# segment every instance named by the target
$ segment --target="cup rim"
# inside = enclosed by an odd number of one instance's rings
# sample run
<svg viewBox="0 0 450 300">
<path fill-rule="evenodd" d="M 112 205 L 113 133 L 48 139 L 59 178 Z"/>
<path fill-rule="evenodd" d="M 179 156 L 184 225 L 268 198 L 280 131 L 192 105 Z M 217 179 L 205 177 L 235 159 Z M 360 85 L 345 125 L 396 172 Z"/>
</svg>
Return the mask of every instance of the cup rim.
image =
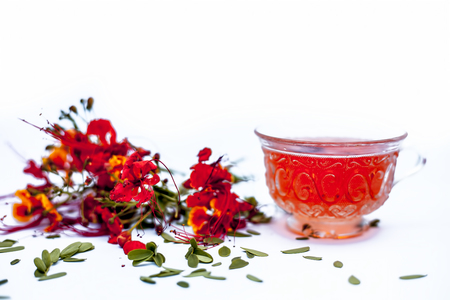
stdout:
<svg viewBox="0 0 450 300">
<path fill-rule="evenodd" d="M 402 130 L 403 132 L 402 134 L 390 138 L 374 139 L 345 140 L 345 138 L 341 140 L 325 141 L 327 140 L 316 140 L 304 138 L 284 138 L 268 135 L 260 132 L 259 129 L 262 126 L 258 126 L 253 132 L 260 138 L 269 141 L 277 143 L 294 145 L 305 146 L 317 146 L 321 145 L 329 147 L 343 147 L 347 146 L 351 147 L 358 146 L 367 146 L 377 144 L 381 144 L 394 143 L 399 142 L 405 139 L 408 135 L 407 131 Z"/>
</svg>

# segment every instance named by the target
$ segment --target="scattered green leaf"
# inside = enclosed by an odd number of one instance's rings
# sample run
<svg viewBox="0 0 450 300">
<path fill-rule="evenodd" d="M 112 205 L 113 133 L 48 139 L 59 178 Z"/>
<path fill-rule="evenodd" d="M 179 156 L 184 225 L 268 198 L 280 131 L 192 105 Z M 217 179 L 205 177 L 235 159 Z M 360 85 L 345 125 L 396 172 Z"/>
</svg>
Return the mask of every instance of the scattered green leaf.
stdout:
<svg viewBox="0 0 450 300">
<path fill-rule="evenodd" d="M 65 272 L 59 272 L 61 273 L 57 273 L 47 276 L 40 277 L 38 281 L 41 281 L 53 279 L 65 276 L 66 275 L 68 274 Z"/>
<path fill-rule="evenodd" d="M 222 246 L 218 251 L 218 254 L 222 257 L 227 257 L 231 254 L 231 250 L 226 246 Z"/>
<path fill-rule="evenodd" d="M 187 288 L 189 287 L 189 283 L 188 283 L 184 281 L 180 281 L 176 283 L 178 284 L 177 285 L 183 288 Z"/>
<path fill-rule="evenodd" d="M 302 256 L 306 259 L 319 261 L 322 260 L 322 257 L 310 256 Z"/>
<path fill-rule="evenodd" d="M 66 258 L 62 261 L 67 262 L 82 262 L 86 260 L 86 258 L 77 258 L 70 257 Z"/>
<path fill-rule="evenodd" d="M 360 284 L 360 280 L 355 277 L 353 276 L 354 275 L 350 276 L 348 280 L 349 282 L 350 283 L 354 285 L 358 285 Z"/>
<path fill-rule="evenodd" d="M 338 268 L 342 268 L 343 267 L 343 263 L 339 261 L 335 261 L 333 264 L 334 267 Z"/>
<path fill-rule="evenodd" d="M 211 267 L 214 267 L 222 265 L 222 264 L 223 263 L 219 262 L 211 265 L 213 266 Z"/>
<path fill-rule="evenodd" d="M 152 279 L 149 277 L 142 276 L 141 275 L 140 280 L 146 283 L 155 284 L 156 282 Z"/>
<path fill-rule="evenodd" d="M 257 282 L 263 282 L 262 280 L 252 275 L 249 274 L 245 276 L 250 280 Z"/>
<path fill-rule="evenodd" d="M 236 231 L 236 232 L 229 231 L 228 233 L 227 231 L 227 236 L 240 237 L 249 237 L 253 236 L 251 234 L 247 234 L 245 233 Z"/>
<path fill-rule="evenodd" d="M 218 276 L 213 276 L 209 274 L 208 275 L 204 275 L 204 278 L 212 279 L 217 280 L 226 280 L 226 277 Z"/>
<path fill-rule="evenodd" d="M 246 232 L 253 235 L 260 235 L 260 233 L 256 231 L 251 229 L 247 229 Z"/>
<path fill-rule="evenodd" d="M 246 251 L 246 254 L 249 259 L 251 259 L 255 257 L 255 255 L 250 252 Z"/>
<path fill-rule="evenodd" d="M 233 260 L 229 267 L 230 271 L 232 269 L 234 269 L 242 268 L 248 265 L 249 264 L 248 262 L 243 260 L 239 258 L 234 260 Z"/>
<path fill-rule="evenodd" d="M 213 237 L 210 237 L 206 238 L 202 241 L 208 244 L 215 245 L 220 244 L 224 242 L 225 241 L 219 238 Z"/>
<path fill-rule="evenodd" d="M 256 250 L 242 247 L 240 248 L 256 256 L 263 257 L 267 257 L 268 255 L 269 254 Z"/>
<path fill-rule="evenodd" d="M 20 259 L 15 259 L 9 263 L 12 265 L 15 265 L 20 262 Z"/>
<path fill-rule="evenodd" d="M 308 246 L 304 247 L 298 248 L 287 250 L 280 251 L 283 253 L 286 254 L 295 254 L 307 252 L 310 250 L 310 247 Z"/>
<path fill-rule="evenodd" d="M 405 280 L 416 279 L 425 277 L 428 275 L 422 275 L 416 274 L 418 275 L 412 275 L 400 276 L 399 278 L 403 280 Z"/>
<path fill-rule="evenodd" d="M 208 275 L 211 273 L 205 270 L 207 269 L 198 269 L 185 276 L 182 277 L 197 277 L 201 276 Z"/>
<path fill-rule="evenodd" d="M 49 235 L 45 237 L 48 239 L 53 239 L 62 237 L 58 234 L 52 234 L 54 235 Z"/>
<path fill-rule="evenodd" d="M 8 279 L 2 279 L 4 280 L 0 280 L 0 285 L 6 284 L 8 281 Z"/>
<path fill-rule="evenodd" d="M 0 249 L 0 253 L 4 253 L 18 251 L 25 249 L 25 247 L 23 246 L 15 246 L 17 247 L 12 247 Z"/>
</svg>

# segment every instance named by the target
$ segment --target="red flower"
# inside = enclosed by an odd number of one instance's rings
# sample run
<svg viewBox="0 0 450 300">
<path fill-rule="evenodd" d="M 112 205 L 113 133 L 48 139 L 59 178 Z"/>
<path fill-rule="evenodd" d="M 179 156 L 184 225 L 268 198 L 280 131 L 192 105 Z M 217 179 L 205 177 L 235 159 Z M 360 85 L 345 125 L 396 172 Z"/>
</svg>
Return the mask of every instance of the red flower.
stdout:
<svg viewBox="0 0 450 300">
<path fill-rule="evenodd" d="M 146 249 L 146 245 L 139 241 L 129 241 L 123 246 L 123 250 L 126 255 L 128 255 L 129 252 L 136 249 Z"/>
<path fill-rule="evenodd" d="M 187 197 L 186 202 L 187 206 L 192 208 L 189 215 L 188 221 L 188 225 L 192 226 L 194 233 L 198 234 L 214 236 L 223 236 L 230 230 L 234 230 L 245 225 L 245 219 L 240 217 L 240 212 L 249 211 L 254 207 L 251 204 L 240 200 L 236 194 L 231 192 L 231 186 L 232 176 L 227 169 L 220 165 L 221 158 L 217 161 L 211 164 L 204 163 L 204 160 L 208 159 L 211 154 L 210 148 L 205 148 L 198 153 L 199 163 L 191 167 L 192 171 L 189 180 L 184 183 L 185 188 L 192 188 L 198 191 Z"/>
<path fill-rule="evenodd" d="M 157 166 L 150 161 L 142 161 L 138 153 L 134 152 L 127 160 L 124 165 L 121 176 L 123 183 L 118 183 L 110 193 L 110 198 L 115 201 L 122 202 L 129 202 L 134 199 L 138 202 L 136 206 L 140 207 L 142 203 L 150 201 L 154 194 L 153 190 L 151 186 L 156 185 L 160 180 L 159 176 L 154 172 L 150 178 L 150 173 L 156 170 Z"/>
</svg>

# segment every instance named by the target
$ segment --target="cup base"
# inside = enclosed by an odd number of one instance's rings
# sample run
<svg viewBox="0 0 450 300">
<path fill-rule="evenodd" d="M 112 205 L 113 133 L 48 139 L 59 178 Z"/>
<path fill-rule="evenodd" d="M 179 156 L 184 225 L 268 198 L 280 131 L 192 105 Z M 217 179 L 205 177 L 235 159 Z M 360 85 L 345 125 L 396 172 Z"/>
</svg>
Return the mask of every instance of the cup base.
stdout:
<svg viewBox="0 0 450 300">
<path fill-rule="evenodd" d="M 369 227 L 368 221 L 361 217 L 357 217 L 349 219 L 316 218 L 310 218 L 297 215 L 291 215 L 287 221 L 288 228 L 292 231 L 303 236 L 307 236 L 316 238 L 333 239 L 344 239 L 358 236 L 365 232 Z"/>
</svg>

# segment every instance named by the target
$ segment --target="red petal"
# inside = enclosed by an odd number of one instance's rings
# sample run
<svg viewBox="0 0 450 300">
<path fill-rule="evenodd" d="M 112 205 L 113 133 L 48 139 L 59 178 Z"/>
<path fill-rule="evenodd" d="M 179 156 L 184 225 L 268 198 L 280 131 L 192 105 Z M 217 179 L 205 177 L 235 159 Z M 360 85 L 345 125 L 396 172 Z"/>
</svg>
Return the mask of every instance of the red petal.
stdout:
<svg viewBox="0 0 450 300">
<path fill-rule="evenodd" d="M 136 249 L 146 249 L 146 245 L 139 241 L 129 241 L 125 243 L 123 247 L 123 250 L 126 255 L 128 255 L 129 252 Z"/>
<path fill-rule="evenodd" d="M 92 120 L 89 124 L 86 133 L 86 135 L 97 135 L 100 141 L 103 145 L 108 145 L 115 144 L 116 142 L 116 133 L 109 120 L 102 119 L 98 119 L 96 120 Z M 107 141 L 107 136 L 109 132 L 110 136 L 109 141 Z"/>
<path fill-rule="evenodd" d="M 205 161 L 207 161 L 211 155 L 212 154 L 212 150 L 210 148 L 206 148 L 205 146 L 205 148 L 201 150 L 198 154 L 199 160 L 198 158 L 199 163 Z"/>
</svg>

